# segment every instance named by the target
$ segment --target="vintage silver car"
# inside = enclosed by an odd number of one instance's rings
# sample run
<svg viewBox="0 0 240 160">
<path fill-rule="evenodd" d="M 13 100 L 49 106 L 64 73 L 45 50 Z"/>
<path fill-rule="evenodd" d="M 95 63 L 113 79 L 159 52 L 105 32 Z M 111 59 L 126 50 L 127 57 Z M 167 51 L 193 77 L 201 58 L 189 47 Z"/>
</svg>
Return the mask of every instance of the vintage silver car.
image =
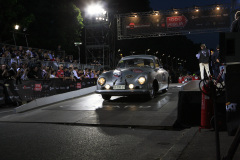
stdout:
<svg viewBox="0 0 240 160">
<path fill-rule="evenodd" d="M 101 94 L 104 100 L 109 100 L 113 96 L 128 96 L 137 94 L 141 95 L 145 95 L 150 99 L 154 98 L 157 92 L 160 91 L 166 92 L 169 86 L 169 74 L 161 65 L 158 58 L 154 56 L 150 55 L 131 55 L 133 56 L 128 56 L 121 58 L 115 70 L 112 70 L 101 74 L 97 81 L 97 86 L 96 93 Z"/>
</svg>

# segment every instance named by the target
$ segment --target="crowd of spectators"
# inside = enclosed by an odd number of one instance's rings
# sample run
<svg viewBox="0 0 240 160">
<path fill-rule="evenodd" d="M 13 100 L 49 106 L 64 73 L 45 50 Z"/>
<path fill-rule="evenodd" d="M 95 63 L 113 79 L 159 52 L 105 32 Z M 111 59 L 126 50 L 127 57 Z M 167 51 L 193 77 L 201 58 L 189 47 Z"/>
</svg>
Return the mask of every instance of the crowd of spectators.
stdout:
<svg viewBox="0 0 240 160">
<path fill-rule="evenodd" d="M 50 66 L 44 66 L 40 63 L 39 62 L 35 63 L 30 66 L 27 63 L 21 64 L 18 66 L 16 62 L 12 62 L 10 68 L 9 66 L 5 64 L 1 64 L 0 69 L 0 79 L 5 80 L 11 79 L 16 80 L 16 84 L 20 84 L 23 80 L 36 79 L 45 79 L 60 78 L 63 80 L 69 79 L 73 81 L 85 79 L 96 78 L 104 71 L 102 70 L 94 70 L 86 68 L 84 70 L 79 68 L 72 65 L 69 66 L 71 67 L 66 67 L 62 64 L 59 65 L 59 69 L 57 70 L 54 69 Z"/>
<path fill-rule="evenodd" d="M 65 55 L 65 53 L 63 50 L 59 50 L 57 49 L 56 51 L 37 49 L 32 49 L 31 47 L 27 48 L 23 48 L 22 46 L 12 46 L 2 45 L 0 51 L 0 58 L 6 58 L 7 60 L 11 60 L 11 62 L 16 62 L 18 63 L 19 61 L 35 59 L 33 60 L 38 61 L 36 60 L 45 61 L 51 61 L 64 62 L 68 62 L 73 63 L 77 61 L 75 60 L 73 60 L 73 56 Z"/>
<path fill-rule="evenodd" d="M 73 81 L 80 80 L 88 78 L 96 78 L 100 75 L 103 70 L 92 69 L 88 68 L 82 69 L 72 65 L 77 62 L 73 60 L 73 56 L 66 56 L 62 57 L 62 55 L 54 54 L 58 52 L 56 49 L 56 52 L 48 50 L 44 51 L 40 49 L 34 50 L 32 48 L 24 49 L 20 46 L 18 47 L 14 46 L 10 46 L 2 45 L 0 52 L 0 58 L 2 59 L 2 63 L 0 63 L 0 79 L 3 80 L 12 79 L 16 80 L 16 84 L 20 83 L 24 80 L 35 79 L 45 79 L 60 78 L 63 80 L 69 79 Z M 43 65 L 42 61 L 56 61 L 58 65 L 58 69 L 55 69 L 51 66 Z M 64 65 L 66 61 L 69 65 Z M 28 61 L 32 59 L 35 61 Z"/>
</svg>

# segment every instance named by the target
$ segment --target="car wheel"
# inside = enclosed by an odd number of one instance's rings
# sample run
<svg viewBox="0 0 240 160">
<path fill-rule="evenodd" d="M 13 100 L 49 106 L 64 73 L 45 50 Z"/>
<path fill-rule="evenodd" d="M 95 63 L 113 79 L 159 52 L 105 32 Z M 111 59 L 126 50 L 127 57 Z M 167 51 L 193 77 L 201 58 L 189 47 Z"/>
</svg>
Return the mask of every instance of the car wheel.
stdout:
<svg viewBox="0 0 240 160">
<path fill-rule="evenodd" d="M 110 100 L 111 96 L 109 95 L 102 95 L 102 98 L 105 100 Z"/>
</svg>

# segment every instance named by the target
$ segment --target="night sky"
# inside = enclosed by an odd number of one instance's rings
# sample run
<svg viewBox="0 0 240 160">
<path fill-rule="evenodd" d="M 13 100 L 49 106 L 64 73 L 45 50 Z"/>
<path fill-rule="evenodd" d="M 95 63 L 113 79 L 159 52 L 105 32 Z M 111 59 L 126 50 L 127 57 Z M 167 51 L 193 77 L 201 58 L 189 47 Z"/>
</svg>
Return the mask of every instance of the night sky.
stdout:
<svg viewBox="0 0 240 160">
<path fill-rule="evenodd" d="M 168 10 L 173 8 L 177 8 L 181 9 L 182 8 L 186 8 L 196 6 L 200 6 L 198 7 L 204 6 L 216 4 L 231 4 L 231 0 L 183 0 L 171 0 L 167 1 L 157 0 L 150 0 L 150 6 L 155 10 Z M 218 33 L 208 33 L 206 34 L 196 34 L 188 35 L 187 37 L 192 40 L 196 43 L 205 43 L 209 49 L 210 48 L 215 49 L 218 44 L 219 38 Z"/>
</svg>

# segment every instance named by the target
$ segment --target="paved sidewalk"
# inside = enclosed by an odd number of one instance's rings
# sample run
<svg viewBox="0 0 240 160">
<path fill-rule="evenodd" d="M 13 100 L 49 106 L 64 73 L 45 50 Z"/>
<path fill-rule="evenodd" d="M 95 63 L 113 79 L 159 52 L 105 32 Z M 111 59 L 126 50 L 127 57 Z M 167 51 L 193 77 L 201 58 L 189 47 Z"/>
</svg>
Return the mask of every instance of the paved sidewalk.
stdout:
<svg viewBox="0 0 240 160">
<path fill-rule="evenodd" d="M 193 138 L 187 146 L 182 152 L 182 153 L 178 159 L 176 160 L 216 160 L 216 148 L 215 131 L 211 129 L 202 129 L 201 132 L 197 132 Z M 226 156 L 230 146 L 234 138 L 234 136 L 228 136 L 228 135 L 227 131 L 221 131 L 219 132 L 220 146 L 220 157 Z M 239 146 L 234 156 L 233 160 L 240 160 L 240 146 Z"/>
</svg>

